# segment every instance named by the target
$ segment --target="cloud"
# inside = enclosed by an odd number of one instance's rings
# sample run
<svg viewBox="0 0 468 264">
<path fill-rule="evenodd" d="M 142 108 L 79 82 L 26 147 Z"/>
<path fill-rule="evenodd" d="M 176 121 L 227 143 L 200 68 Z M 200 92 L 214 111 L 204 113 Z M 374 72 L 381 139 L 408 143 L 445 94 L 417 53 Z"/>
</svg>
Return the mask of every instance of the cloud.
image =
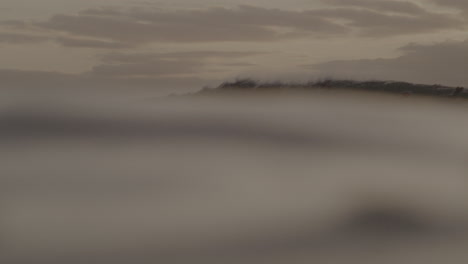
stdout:
<svg viewBox="0 0 468 264">
<path fill-rule="evenodd" d="M 130 9 L 112 9 L 106 8 L 86 10 L 76 15 L 55 15 L 47 21 L 37 23 L 36 26 L 46 29 L 64 32 L 78 36 L 105 38 L 117 42 L 139 44 L 154 42 L 210 42 L 233 41 L 274 41 L 291 38 L 341 36 L 354 32 L 360 35 L 373 36 L 392 36 L 396 35 L 435 32 L 442 30 L 461 29 L 466 26 L 466 22 L 450 14 L 431 12 L 414 3 L 401 1 L 341 0 L 334 0 L 329 4 L 333 7 L 300 11 L 291 11 L 250 6 L 244 5 L 237 8 L 213 8 L 193 10 L 177 10 L 173 11 Z"/>
<path fill-rule="evenodd" d="M 248 25 L 237 23 L 233 24 L 224 22 L 220 19 L 216 20 L 213 18 L 204 18 L 205 14 L 188 12 L 181 14 L 176 12 L 170 15 L 157 12 L 149 13 L 133 12 L 129 11 L 118 15 L 91 15 L 87 14 L 71 15 L 57 15 L 45 22 L 38 23 L 37 26 L 46 29 L 50 29 L 68 33 L 77 36 L 83 36 L 105 38 L 120 42 L 137 44 L 141 44 L 153 42 L 201 42 L 224 41 L 264 41 L 273 40 L 279 37 L 277 32 L 271 29 L 257 25 Z M 151 16 L 156 18 L 160 16 L 162 21 L 155 21 L 155 19 L 144 18 L 146 16 Z M 216 13 L 213 11 L 212 17 Z"/>
<path fill-rule="evenodd" d="M 75 76 L 71 74 L 60 73 L 56 72 L 38 71 L 12 70 L 14 69 L 0 69 L 0 78 L 2 81 L 2 88 L 17 88 L 34 86 L 39 88 L 46 84 L 52 86 L 64 86 L 69 83 L 76 81 Z"/>
<path fill-rule="evenodd" d="M 44 32 L 53 35 L 59 43 L 68 47 L 103 48 L 112 49 L 137 46 L 150 43 L 173 42 L 185 43 L 234 41 L 239 42 L 254 42 L 279 41 L 302 38 L 344 37 L 354 35 L 372 37 L 387 37 L 411 34 L 432 33 L 447 30 L 465 30 L 468 22 L 455 13 L 442 13 L 433 11 L 409 1 L 373 0 L 331 0 L 325 2 L 328 7 L 297 11 L 267 8 L 245 5 L 234 8 L 216 8 L 167 10 L 143 8 L 102 8 L 85 10 L 76 14 L 58 14 L 44 21 L 29 22 L 25 21 L 2 21 L 0 25 Z"/>
<path fill-rule="evenodd" d="M 349 78 L 368 79 L 400 80 L 420 83 L 435 84 L 442 84 L 456 86 L 464 86 L 468 87 L 468 76 L 465 71 L 468 67 L 468 40 L 460 42 L 446 42 L 430 45 L 420 45 L 414 44 L 405 46 L 401 48 L 403 55 L 397 58 L 387 59 L 359 60 L 337 61 L 312 65 L 306 65 L 305 67 L 313 70 L 320 75 L 324 75 Z"/>
<path fill-rule="evenodd" d="M 94 75 L 99 75 L 125 77 L 134 76 L 132 77 L 143 76 L 155 76 L 178 75 L 201 73 L 204 65 L 201 61 L 190 59 L 180 59 L 176 60 L 160 59 L 152 59 L 154 60 L 130 63 L 106 64 L 95 66 L 90 73 Z"/>
<path fill-rule="evenodd" d="M 365 6 L 362 8 L 339 8 L 315 10 L 309 11 L 310 15 L 321 16 L 331 19 L 343 20 L 346 25 L 354 29 L 357 35 L 371 37 L 386 37 L 402 35 L 428 33 L 436 33 L 441 31 L 456 30 L 463 30 L 467 28 L 467 24 L 465 20 L 452 14 L 430 12 L 422 9 L 417 12 L 412 14 L 404 13 L 390 13 L 369 9 Z M 358 2 L 367 2 L 365 1 L 355 1 Z"/>
<path fill-rule="evenodd" d="M 222 64 L 222 66 L 235 67 L 248 67 L 255 66 L 258 64 L 248 63 L 224 63 L 226 64 Z"/>
<path fill-rule="evenodd" d="M 214 81 L 193 76 L 179 77 L 172 77 L 150 76 L 135 78 L 137 77 L 127 77 L 115 78 L 115 76 L 110 76 L 83 74 L 68 74 L 59 72 L 14 70 L 8 69 L 0 69 L 0 78 L 2 82 L 1 92 L 10 91 L 13 93 L 17 93 L 30 96 L 39 96 L 44 93 L 48 92 L 57 93 L 63 93 L 67 96 L 66 92 L 75 93 L 85 90 L 102 91 L 112 90 L 114 92 L 121 90 L 128 91 L 150 90 L 156 95 L 164 95 L 176 92 L 189 91 L 194 91 L 200 89 L 203 85 L 210 84 Z"/>
<path fill-rule="evenodd" d="M 14 20 L 6 20 L 4 21 L 0 21 L 0 29 L 4 29 L 7 32 L 0 32 L 0 42 L 4 42 L 12 44 L 19 44 L 36 43 L 44 41 L 54 41 L 65 47 L 91 48 L 102 49 L 114 49 L 131 48 L 132 46 L 126 43 L 118 42 L 107 39 L 75 36 L 71 36 L 62 32 L 58 32 L 39 27 L 26 21 Z"/>
<path fill-rule="evenodd" d="M 24 28 L 26 27 L 28 23 L 26 21 L 18 20 L 3 20 L 1 21 L 0 22 L 0 26 L 4 27 L 17 28 L 17 29 Z"/>
<path fill-rule="evenodd" d="M 66 47 L 92 48 L 113 49 L 115 49 L 130 48 L 131 46 L 124 43 L 103 40 L 93 39 L 76 38 L 72 37 L 59 37 L 55 39 L 55 40 L 63 46 Z"/>
<path fill-rule="evenodd" d="M 13 44 L 25 44 L 54 41 L 65 47 L 98 49 L 107 52 L 99 57 L 100 63 L 87 72 L 75 75 L 45 72 L 29 72 L 31 78 L 27 77 L 28 71 L 12 72 L 8 83 L 13 86 L 13 76 L 19 84 L 48 82 L 52 85 L 62 85 L 66 83 L 76 83 L 82 86 L 100 84 L 107 86 L 137 85 L 144 86 L 160 83 L 176 83 L 180 80 L 200 80 L 199 76 L 220 75 L 219 71 L 232 74 L 232 69 L 252 66 L 246 58 L 252 58 L 263 53 L 230 51 L 194 51 L 163 53 L 125 52 L 109 52 L 131 48 L 138 50 L 141 45 L 153 43 L 178 43 L 193 47 L 192 43 L 205 42 L 216 42 L 210 47 L 220 47 L 218 42 L 228 41 L 269 42 L 303 38 L 339 38 L 343 40 L 351 36 L 379 38 L 467 29 L 467 20 L 457 12 L 432 10 L 429 6 L 409 1 L 375 0 L 324 0 L 325 7 L 297 11 L 244 5 L 233 8 L 212 8 L 167 10 L 147 8 L 102 8 L 85 10 L 76 14 L 59 14 L 42 21 L 18 21 L 14 20 L 0 21 L 0 43 Z M 463 60 L 468 61 L 463 54 L 467 54 L 466 42 L 456 43 L 452 42 L 428 46 L 411 45 L 401 49 L 403 54 L 400 58 L 371 60 L 339 61 L 310 66 L 320 72 L 384 79 L 399 79 L 418 82 L 438 82 L 448 84 L 468 83 L 460 70 L 467 67 Z M 449 0 L 444 5 L 462 8 L 468 6 L 461 1 Z M 442 0 L 426 0 L 436 2 L 442 4 Z"/>
<path fill-rule="evenodd" d="M 467 11 L 468 9 L 468 2 L 464 0 L 430 0 L 433 2 L 442 6 L 448 6 L 456 8 Z"/>
<path fill-rule="evenodd" d="M 187 60 L 192 59 L 205 60 L 213 58 L 221 58 L 228 59 L 246 57 L 264 54 L 267 52 L 249 52 L 227 51 L 186 51 L 184 52 L 154 53 L 116 53 L 118 52 L 109 53 L 99 56 L 101 60 L 107 63 L 140 63 L 151 62 L 161 60 L 174 60 L 185 59 Z"/>
<path fill-rule="evenodd" d="M 155 53 L 131 53 L 113 52 L 98 56 L 101 62 L 89 71 L 79 74 L 69 74 L 57 72 L 16 70 L 0 69 L 0 76 L 3 88 L 11 88 L 64 89 L 99 89 L 103 88 L 116 89 L 127 88 L 142 89 L 160 89 L 167 92 L 171 89 L 196 90 L 207 84 L 211 84 L 219 80 L 200 77 L 210 72 L 211 60 L 226 62 L 241 63 L 237 59 L 251 56 L 265 54 L 258 52 L 216 51 L 189 51 L 185 52 Z"/>
<path fill-rule="evenodd" d="M 17 33 L 10 33 L 0 32 L 0 43 L 15 44 L 29 44 L 43 42 L 48 40 L 49 38 L 47 37 L 34 35 Z"/>
<path fill-rule="evenodd" d="M 323 2 L 325 3 L 335 5 L 343 7 L 355 7 L 362 8 L 379 11 L 413 15 L 426 13 L 427 11 L 419 5 L 412 2 L 405 1 L 383 0 L 328 0 Z"/>
<path fill-rule="evenodd" d="M 82 28 L 77 28 L 77 24 L 84 18 L 99 20 L 103 23 L 117 24 L 122 23 L 129 27 L 140 28 L 144 34 L 136 34 L 126 36 L 133 41 L 160 41 L 183 42 L 230 41 L 264 41 L 277 40 L 290 37 L 274 28 L 280 27 L 292 31 L 306 31 L 311 34 L 320 35 L 331 35 L 345 33 L 348 29 L 332 21 L 319 17 L 309 16 L 305 12 L 270 9 L 243 5 L 236 8 L 212 8 L 193 10 L 181 10 L 171 11 L 132 9 L 132 10 L 98 9 L 86 10 L 77 16 L 55 17 L 50 22 L 49 27 L 82 32 Z M 110 37 L 115 37 L 111 31 Z M 60 23 L 60 27 L 55 26 Z"/>
<path fill-rule="evenodd" d="M 156 53 L 110 53 L 99 56 L 103 64 L 94 67 L 88 74 L 104 76 L 134 77 L 149 76 L 175 76 L 193 74 L 207 73 L 208 71 L 205 67 L 210 59 L 232 59 L 256 55 L 264 53 L 252 52 L 213 51 L 188 51 L 186 52 Z"/>
</svg>

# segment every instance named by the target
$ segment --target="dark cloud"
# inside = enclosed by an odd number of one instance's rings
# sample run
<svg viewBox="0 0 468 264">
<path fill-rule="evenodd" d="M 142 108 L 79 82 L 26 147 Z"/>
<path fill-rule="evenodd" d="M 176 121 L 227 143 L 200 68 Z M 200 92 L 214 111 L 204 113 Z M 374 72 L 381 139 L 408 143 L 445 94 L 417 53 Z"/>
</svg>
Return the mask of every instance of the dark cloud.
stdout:
<svg viewBox="0 0 468 264">
<path fill-rule="evenodd" d="M 420 83 L 439 84 L 468 87 L 468 76 L 465 71 L 468 67 L 468 40 L 461 42 L 447 42 L 431 45 L 418 45 L 414 44 L 406 46 L 401 49 L 404 54 L 398 58 L 388 59 L 360 60 L 338 61 L 305 66 L 316 71 L 323 75 L 351 78 L 366 79 L 400 80 Z"/>
<path fill-rule="evenodd" d="M 101 60 L 107 63 L 133 63 L 152 62 L 160 60 L 196 59 L 200 60 L 204 60 L 212 58 L 222 58 L 229 59 L 236 58 L 253 56 L 258 55 L 265 54 L 265 52 L 249 52 L 227 51 L 188 51 L 184 52 L 155 53 L 117 53 L 117 52 L 105 54 L 100 56 Z"/>
<path fill-rule="evenodd" d="M 57 88 L 70 89 L 77 88 L 81 89 L 92 88 L 152 88 L 166 90 L 170 88 L 191 88 L 196 90 L 207 84 L 211 84 L 214 80 L 204 79 L 198 76 L 215 71 L 209 69 L 212 58 L 218 61 L 233 61 L 233 66 L 239 61 L 235 59 L 256 55 L 265 54 L 256 52 L 220 51 L 188 51 L 186 52 L 156 53 L 124 53 L 114 52 L 99 56 L 101 63 L 87 72 L 80 74 L 69 74 L 57 72 L 10 70 L 0 70 L 0 76 L 3 88 Z"/>
<path fill-rule="evenodd" d="M 49 38 L 47 37 L 34 35 L 17 33 L 8 33 L 0 32 L 0 43 L 17 44 L 27 44 L 43 42 L 48 40 Z"/>
<path fill-rule="evenodd" d="M 13 28 L 18 29 L 23 29 L 29 27 L 30 25 L 27 21 L 19 20 L 1 20 L 0 22 L 0 26 L 5 27 Z"/>
<path fill-rule="evenodd" d="M 69 74 L 55 72 L 39 71 L 12 70 L 8 69 L 0 69 L 0 78 L 2 81 L 2 88 L 16 88 L 29 87 L 33 86 L 39 88 L 47 86 L 64 86 L 68 84 L 76 82 L 76 76 Z"/>
<path fill-rule="evenodd" d="M 309 16 L 304 12 L 262 8 L 251 6 L 243 5 L 236 8 L 212 8 L 196 10 L 182 10 L 170 12 L 166 12 L 158 10 L 154 11 L 142 10 L 120 11 L 113 9 L 98 9 L 84 11 L 81 15 L 93 16 L 134 21 L 139 21 L 152 26 L 161 31 L 155 31 L 152 37 L 157 40 L 178 41 L 256 41 L 278 39 L 289 36 L 287 34 L 281 33 L 274 29 L 276 27 L 282 27 L 293 31 L 296 30 L 305 31 L 319 35 L 326 35 L 342 33 L 346 32 L 348 29 L 336 23 L 320 17 Z M 182 32 L 186 32 L 187 36 L 178 36 Z M 177 34 L 169 34 L 168 30 Z"/>
<path fill-rule="evenodd" d="M 160 56 L 168 58 L 175 58 L 179 57 L 186 58 L 197 58 L 201 59 L 218 58 L 223 58 L 230 59 L 235 58 L 248 57 L 258 55 L 268 54 L 268 52 L 259 52 L 237 51 L 188 51 L 186 52 L 173 52 L 164 54 L 160 54 Z"/>
<path fill-rule="evenodd" d="M 7 20 L 3 21 L 0 21 L 0 27 L 14 33 L 0 33 L 0 42 L 6 42 L 16 44 L 34 43 L 48 40 L 57 42 L 59 44 L 65 47 L 89 48 L 106 49 L 114 49 L 131 48 L 132 46 L 128 44 L 107 39 L 75 36 L 67 36 L 63 34 L 57 34 L 58 32 L 39 27 L 26 21 L 12 20 Z"/>
<path fill-rule="evenodd" d="M 327 17 L 335 19 L 344 20 L 346 25 L 356 30 L 358 35 L 372 37 L 384 37 L 411 34 L 430 33 L 434 33 L 446 30 L 462 30 L 467 28 L 466 21 L 451 14 L 436 13 L 425 11 L 410 15 L 406 14 L 391 14 L 363 8 L 336 8 L 332 9 L 325 9 L 309 11 L 311 15 Z"/>
<path fill-rule="evenodd" d="M 336 36 L 342 36 L 356 31 L 359 35 L 376 36 L 390 36 L 408 34 L 435 32 L 442 30 L 461 29 L 465 27 L 465 21 L 450 14 L 431 12 L 414 3 L 402 1 L 368 0 L 331 0 L 329 8 L 324 8 L 301 11 L 291 11 L 250 6 L 245 5 L 234 8 L 210 8 L 206 9 L 166 11 L 160 10 L 103 8 L 86 10 L 76 15 L 57 15 L 45 21 L 34 24 L 43 29 L 66 32 L 75 36 L 81 36 L 110 39 L 114 42 L 140 44 L 154 42 L 210 42 L 233 41 L 270 41 L 294 38 Z"/>
<path fill-rule="evenodd" d="M 256 64 L 250 63 L 226 63 L 221 65 L 224 65 L 222 66 L 237 67 L 247 67 L 256 66 Z"/>
<path fill-rule="evenodd" d="M 58 72 L 0 69 L 0 79 L 2 80 L 1 91 L 19 92 L 28 95 L 35 94 L 39 95 L 46 91 L 65 92 L 78 92 L 81 90 L 110 90 L 117 91 L 123 89 L 127 91 L 137 91 L 143 89 L 154 91 L 154 94 L 167 94 L 180 91 L 194 91 L 199 89 L 204 85 L 209 84 L 214 81 L 193 76 L 179 77 L 145 76 L 147 77 L 126 77 L 106 76 L 94 74 L 69 74 Z"/>
<path fill-rule="evenodd" d="M 442 7 L 446 8 L 450 8 L 454 10 L 459 12 L 459 14 L 465 17 L 466 20 L 468 17 L 468 1 L 464 0 L 427 0 L 431 3 L 434 3 Z"/>
<path fill-rule="evenodd" d="M 237 58 L 251 56 L 263 53 L 251 52 L 212 51 L 190 51 L 186 52 L 156 53 L 111 53 L 100 56 L 104 64 L 94 67 L 89 74 L 97 75 L 116 76 L 158 76 L 196 74 L 209 71 L 204 67 L 208 64 L 208 60 L 214 58 L 231 60 Z"/>
<path fill-rule="evenodd" d="M 207 8 L 203 9 L 166 11 L 158 9 L 131 8 L 127 9 L 109 8 L 89 9 L 74 15 L 66 14 L 56 15 L 45 21 L 34 22 L 16 21 L 5 21 L 0 23 L 2 26 L 27 28 L 52 34 L 68 34 L 68 38 L 58 38 L 59 43 L 71 47 L 104 48 L 119 48 L 157 42 L 205 42 L 248 41 L 253 42 L 286 40 L 299 38 L 348 36 L 354 34 L 363 36 L 382 37 L 424 33 L 433 33 L 444 30 L 465 29 L 468 22 L 455 14 L 434 12 L 408 1 L 374 0 L 331 0 L 326 2 L 330 7 L 298 11 L 275 9 L 243 5 L 236 8 Z"/>
<path fill-rule="evenodd" d="M 422 14 L 428 12 L 424 8 L 412 2 L 405 1 L 383 0 L 328 0 L 323 3 L 335 5 L 343 7 L 355 7 L 387 12 L 413 15 L 418 14 Z"/>
<path fill-rule="evenodd" d="M 90 73 L 94 75 L 108 75 L 121 77 L 126 76 L 157 76 L 174 75 L 193 74 L 202 72 L 202 69 L 204 65 L 201 61 L 188 59 L 169 60 L 163 59 L 155 59 L 151 61 L 147 61 L 130 63 L 106 64 L 95 66 Z"/>
<path fill-rule="evenodd" d="M 269 9 L 247 6 L 241 6 L 235 9 L 221 8 L 212 8 L 200 10 L 182 10 L 169 12 L 157 10 L 151 11 L 133 9 L 129 10 L 102 9 L 88 10 L 76 15 L 56 15 L 47 21 L 35 24 L 41 28 L 57 30 L 76 35 L 106 38 L 116 41 L 131 43 L 166 42 L 204 42 L 227 41 L 269 41 L 290 38 L 289 32 L 300 31 L 319 36 L 342 34 L 348 31 L 346 27 L 322 17 L 309 15 L 305 12 L 298 12 Z M 278 31 L 277 27 L 285 28 L 287 32 Z"/>
<path fill-rule="evenodd" d="M 43 28 L 52 29 L 69 33 L 75 35 L 106 38 L 121 42 L 130 43 L 169 42 L 195 42 L 228 41 L 273 40 L 279 37 L 277 32 L 271 29 L 255 25 L 231 24 L 227 23 L 219 24 L 219 21 L 213 20 L 210 24 L 203 21 L 203 14 L 199 14 L 191 19 L 179 20 L 177 14 L 169 21 L 157 22 L 136 18 L 137 14 L 131 12 L 125 15 L 105 16 L 88 15 L 82 14 L 74 16 L 68 15 L 59 15 L 55 16 L 48 21 L 37 25 Z"/>
<path fill-rule="evenodd" d="M 448 6 L 456 8 L 467 11 L 468 9 L 468 2 L 465 0 L 430 0 L 433 2 L 438 4 L 442 6 Z"/>
<path fill-rule="evenodd" d="M 300 11 L 267 8 L 244 5 L 234 8 L 212 8 L 168 11 L 157 9 L 127 8 L 103 8 L 86 10 L 74 15 L 66 14 L 56 15 L 47 20 L 34 22 L 10 20 L 0 22 L 0 43 L 15 44 L 39 43 L 45 41 L 54 41 L 66 47 L 89 48 L 107 50 L 134 48 L 144 44 L 159 42 L 179 42 L 183 43 L 237 41 L 259 42 L 264 41 L 283 41 L 299 38 L 347 37 L 351 36 L 386 37 L 466 29 L 467 20 L 457 13 L 443 13 L 409 1 L 375 0 L 331 0 L 323 2 L 329 6 Z M 117 86 L 132 85 L 149 87 L 160 83 L 164 85 L 192 80 L 199 80 L 198 75 L 231 70 L 235 67 L 247 67 L 253 65 L 243 58 L 250 58 L 264 53 L 229 51 L 188 51 L 165 53 L 125 53 L 121 52 L 105 53 L 99 57 L 100 63 L 86 73 L 74 75 L 48 72 L 2 71 L 0 77 L 7 86 L 22 85 L 61 86 L 72 83 L 78 86 Z M 413 45 L 402 48 L 403 56 L 393 59 L 337 61 L 312 66 L 321 73 L 384 79 L 394 79 L 418 82 L 453 84 L 468 84 L 461 70 L 468 66 L 465 62 L 468 51 L 466 42 L 455 43 L 451 42 L 428 46 Z M 461 9 L 468 6 L 463 1 L 447 0 L 426 0 Z"/>
<path fill-rule="evenodd" d="M 7 98 L 14 98 L 19 95 L 22 98 L 32 98 L 40 100 L 41 96 L 46 95 L 50 95 L 54 96 L 60 92 L 65 93 L 74 91 L 78 92 L 79 90 L 88 88 L 93 89 L 99 88 L 99 84 L 87 81 L 80 74 L 70 74 L 59 72 L 50 71 L 32 70 L 0 69 L 0 78 L 2 81 L 0 87 L 0 93 L 3 95 L 7 95 Z"/>
<path fill-rule="evenodd" d="M 113 49 L 115 49 L 130 48 L 131 46 L 124 43 L 102 40 L 92 39 L 88 39 L 69 37 L 59 37 L 55 39 L 55 40 L 62 45 L 66 47 L 92 48 Z"/>
</svg>

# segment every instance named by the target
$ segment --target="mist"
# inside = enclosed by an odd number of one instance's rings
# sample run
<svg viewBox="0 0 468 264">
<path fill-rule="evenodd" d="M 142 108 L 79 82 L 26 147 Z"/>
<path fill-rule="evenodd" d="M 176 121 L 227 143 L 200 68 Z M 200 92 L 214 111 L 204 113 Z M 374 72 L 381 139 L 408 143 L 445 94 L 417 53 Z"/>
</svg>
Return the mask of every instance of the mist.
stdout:
<svg viewBox="0 0 468 264">
<path fill-rule="evenodd" d="M 18 97 L 11 101 L 3 100 L 0 118 L 1 170 L 2 193 L 1 206 L 2 259 L 7 263 L 86 263 L 288 263 L 297 261 L 311 263 L 427 263 L 444 260 L 463 264 L 467 259 L 468 189 L 466 159 L 468 144 L 466 138 L 467 125 L 462 121 L 467 109 L 464 101 L 338 92 L 328 93 L 251 96 L 185 96 L 153 99 L 119 96 L 102 97 L 99 93 L 70 97 Z"/>
</svg>

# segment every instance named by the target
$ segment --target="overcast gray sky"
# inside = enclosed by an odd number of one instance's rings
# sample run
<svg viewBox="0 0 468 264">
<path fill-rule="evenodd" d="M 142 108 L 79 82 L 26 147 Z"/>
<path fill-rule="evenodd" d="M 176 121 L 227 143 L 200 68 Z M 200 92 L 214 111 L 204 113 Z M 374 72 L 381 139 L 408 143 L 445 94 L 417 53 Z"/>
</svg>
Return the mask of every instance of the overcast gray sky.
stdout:
<svg viewBox="0 0 468 264">
<path fill-rule="evenodd" d="M 236 77 L 300 79 L 323 77 L 399 80 L 426 83 L 468 86 L 468 75 L 464 71 L 468 66 L 468 2 L 460 0 L 411 0 L 405 1 L 383 0 L 254 0 L 247 1 L 231 0 L 0 0 L 0 77 L 8 87 L 64 85 L 71 87 L 152 87 L 162 89 L 194 88 Z"/>
</svg>

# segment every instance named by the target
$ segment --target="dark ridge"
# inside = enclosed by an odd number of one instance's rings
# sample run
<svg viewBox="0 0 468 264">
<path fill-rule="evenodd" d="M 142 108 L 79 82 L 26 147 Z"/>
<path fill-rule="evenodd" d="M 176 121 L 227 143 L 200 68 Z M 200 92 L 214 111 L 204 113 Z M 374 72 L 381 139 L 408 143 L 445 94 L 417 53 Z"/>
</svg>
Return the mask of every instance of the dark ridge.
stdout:
<svg viewBox="0 0 468 264">
<path fill-rule="evenodd" d="M 415 84 L 406 82 L 394 81 L 364 81 L 342 80 L 325 79 L 325 80 L 307 82 L 303 83 L 283 82 L 278 81 L 274 82 L 262 82 L 246 78 L 248 79 L 240 79 L 230 82 L 225 82 L 214 88 L 205 88 L 196 94 L 221 94 L 227 92 L 237 92 L 254 91 L 258 92 L 265 91 L 314 91 L 337 90 L 347 90 L 366 91 L 398 94 L 406 96 L 411 95 L 418 95 L 446 97 L 468 98 L 468 89 L 461 87 L 452 87 L 440 85 L 433 85 Z"/>
</svg>

